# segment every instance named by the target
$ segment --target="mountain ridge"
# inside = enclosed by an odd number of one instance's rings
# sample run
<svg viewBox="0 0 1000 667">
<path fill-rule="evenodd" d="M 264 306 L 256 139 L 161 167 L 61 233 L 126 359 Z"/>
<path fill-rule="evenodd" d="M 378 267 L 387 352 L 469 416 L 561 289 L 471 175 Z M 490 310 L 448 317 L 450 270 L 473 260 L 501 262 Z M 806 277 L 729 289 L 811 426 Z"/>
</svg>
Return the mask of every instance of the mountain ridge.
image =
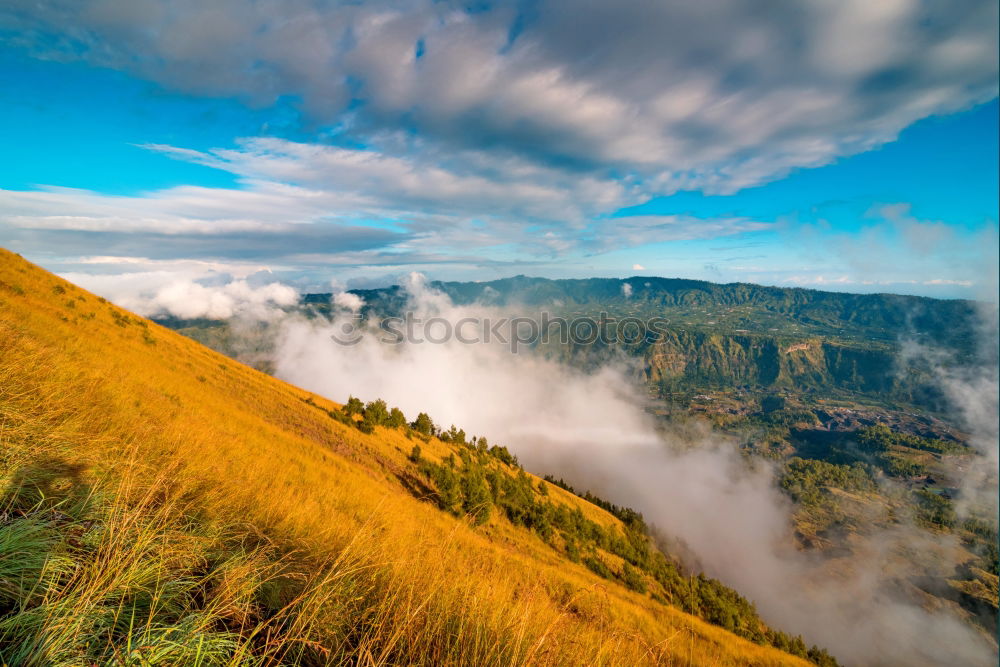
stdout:
<svg viewBox="0 0 1000 667">
<path fill-rule="evenodd" d="M 458 306 L 483 305 L 530 317 L 543 310 L 567 317 L 599 317 L 598 310 L 613 317 L 664 318 L 666 333 L 654 342 L 643 340 L 616 347 L 643 362 L 642 378 L 660 395 L 749 388 L 758 391 L 787 391 L 879 401 L 884 398 L 938 412 L 944 405 L 931 364 L 914 354 L 903 363 L 903 346 L 915 345 L 948 353 L 957 364 L 975 361 L 980 304 L 974 301 L 891 294 L 859 294 L 736 283 L 721 284 L 687 279 L 640 277 L 621 279 L 552 279 L 520 277 L 482 282 L 429 282 L 427 286 L 444 294 Z M 409 293 L 401 286 L 347 290 L 364 301 L 364 316 L 398 316 L 408 307 Z M 546 352 L 574 364 L 593 365 L 608 360 L 598 345 L 548 345 Z M 331 294 L 308 294 L 302 296 L 302 305 L 329 314 Z"/>
</svg>

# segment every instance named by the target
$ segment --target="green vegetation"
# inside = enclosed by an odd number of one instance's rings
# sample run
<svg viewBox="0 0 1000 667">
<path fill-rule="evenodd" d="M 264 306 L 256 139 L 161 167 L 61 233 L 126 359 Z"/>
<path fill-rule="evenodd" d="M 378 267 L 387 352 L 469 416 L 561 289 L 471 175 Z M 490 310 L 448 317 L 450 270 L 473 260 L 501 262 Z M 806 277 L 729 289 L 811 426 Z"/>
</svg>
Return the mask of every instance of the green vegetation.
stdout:
<svg viewBox="0 0 1000 667">
<path fill-rule="evenodd" d="M 902 478 L 911 478 L 923 476 L 927 474 L 927 469 L 919 462 L 896 454 L 888 453 L 878 455 L 876 459 L 880 467 L 890 476 Z"/>
<path fill-rule="evenodd" d="M 795 500 L 805 506 L 816 506 L 822 504 L 824 500 L 823 487 L 833 487 L 854 492 L 874 492 L 877 488 L 875 480 L 875 470 L 872 466 L 862 463 L 854 463 L 850 465 L 835 464 L 817 460 L 793 457 L 787 461 L 779 483 L 781 488 Z"/>
<path fill-rule="evenodd" d="M 947 498 L 928 489 L 920 489 L 914 492 L 917 498 L 918 508 L 918 520 L 926 525 L 941 528 L 952 528 L 956 522 L 956 514 L 952 502 Z"/>
<path fill-rule="evenodd" d="M 823 650 L 816 647 L 808 648 L 800 639 L 766 627 L 750 602 L 715 579 L 684 575 L 679 565 L 656 548 L 641 514 L 630 508 L 617 506 L 588 492 L 578 496 L 607 511 L 621 521 L 622 528 L 605 527 L 585 517 L 581 510 L 553 500 L 547 490 L 542 492 L 503 447 L 486 447 L 484 439 L 465 441 L 464 431 L 452 426 L 446 434 L 455 451 L 438 464 L 422 457 L 420 447 L 415 445 L 409 457 L 431 489 L 431 496 L 441 509 L 457 516 L 468 516 L 474 525 L 486 524 L 494 508 L 514 525 L 530 529 L 549 545 L 603 578 L 616 580 L 637 593 L 648 593 L 661 602 L 674 604 L 685 611 L 759 644 L 771 645 L 821 665 L 837 665 L 836 661 Z M 576 494 L 566 482 L 546 477 L 546 481 Z M 611 559 L 621 563 L 617 569 L 608 564 Z"/>
<path fill-rule="evenodd" d="M 856 434 L 859 445 L 866 451 L 879 453 L 887 451 L 894 447 L 905 447 L 913 449 L 928 451 L 939 454 L 957 454 L 968 453 L 968 447 L 960 442 L 934 438 L 927 438 L 895 431 L 883 424 L 859 429 Z"/>
<path fill-rule="evenodd" d="M 13 476 L 18 480 L 0 496 L 0 504 L 7 519 L 0 527 L 0 640 L 0 660 L 9 665 L 119 664 L 124 665 L 259 665 L 300 661 L 312 652 L 307 643 L 296 643 L 294 627 L 304 628 L 308 581 L 300 578 L 274 546 L 247 542 L 245 537 L 177 513 L 177 501 L 145 496 L 129 502 L 107 489 L 87 490 L 76 485 L 50 495 L 51 471 L 22 469 Z M 246 626 L 251 618 L 258 629 Z"/>
<path fill-rule="evenodd" d="M 410 424 L 411 428 L 417 432 L 425 436 L 429 436 L 433 434 L 434 430 L 434 423 L 426 413 L 420 412 L 413 423 Z"/>
</svg>

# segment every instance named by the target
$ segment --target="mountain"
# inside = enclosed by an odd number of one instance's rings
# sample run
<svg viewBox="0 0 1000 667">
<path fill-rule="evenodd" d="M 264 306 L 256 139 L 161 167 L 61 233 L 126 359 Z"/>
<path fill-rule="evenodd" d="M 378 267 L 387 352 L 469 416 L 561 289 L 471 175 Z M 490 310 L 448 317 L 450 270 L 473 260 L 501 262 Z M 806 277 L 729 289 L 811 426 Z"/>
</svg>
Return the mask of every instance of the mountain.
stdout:
<svg viewBox="0 0 1000 667">
<path fill-rule="evenodd" d="M 660 396 L 692 395 L 714 390 L 748 390 L 759 394 L 778 392 L 909 405 L 940 411 L 943 405 L 939 379 L 921 356 L 902 357 L 902 346 L 916 344 L 948 353 L 957 364 L 973 358 L 979 320 L 976 302 L 889 294 L 854 294 L 737 283 L 723 285 L 702 281 L 648 277 L 552 280 L 519 276 L 490 282 L 432 282 L 428 286 L 447 295 L 455 305 L 484 304 L 526 317 L 545 311 L 568 318 L 607 315 L 611 318 L 663 318 L 663 334 L 654 341 L 644 339 L 609 346 L 552 342 L 543 346 L 546 353 L 576 366 L 593 367 L 608 360 L 609 354 L 621 351 L 642 361 L 641 376 Z M 408 291 L 398 286 L 380 289 L 351 290 L 365 301 L 364 314 L 398 315 L 407 307 Z M 322 312 L 329 307 L 330 294 L 313 294 L 303 297 L 303 304 Z"/>
<path fill-rule="evenodd" d="M 501 447 L 454 429 L 441 430 L 425 415 L 402 415 L 382 403 L 338 405 L 261 373 L 74 286 L 6 251 L 0 251 L 0 601 L 0 661 L 14 665 L 143 664 L 332 664 L 659 663 L 737 665 L 806 664 L 802 657 L 833 665 L 828 655 L 765 625 L 748 602 L 716 580 L 686 572 L 652 542 L 641 515 L 534 477 Z"/>
<path fill-rule="evenodd" d="M 743 283 L 718 284 L 705 281 L 654 277 L 634 277 L 623 279 L 551 279 L 517 276 L 512 278 L 480 282 L 430 282 L 429 286 L 448 295 L 454 303 L 461 305 L 479 302 L 490 305 L 531 307 L 560 305 L 564 307 L 604 305 L 630 308 L 636 311 L 656 311 L 673 312 L 681 308 L 693 315 L 703 308 L 720 308 L 706 318 L 691 318 L 690 325 L 696 327 L 718 315 L 721 320 L 712 322 L 711 328 L 718 331 L 732 325 L 767 329 L 767 323 L 780 316 L 780 322 L 800 326 L 807 332 L 852 335 L 893 340 L 897 334 L 905 331 L 954 344 L 971 339 L 975 322 L 975 303 L 967 300 L 947 300 L 895 294 L 856 294 L 797 288 L 782 288 Z M 350 290 L 377 311 L 398 310 L 405 300 L 405 291 L 397 285 L 388 288 Z M 329 295 L 307 295 L 306 302 L 328 302 Z"/>
</svg>

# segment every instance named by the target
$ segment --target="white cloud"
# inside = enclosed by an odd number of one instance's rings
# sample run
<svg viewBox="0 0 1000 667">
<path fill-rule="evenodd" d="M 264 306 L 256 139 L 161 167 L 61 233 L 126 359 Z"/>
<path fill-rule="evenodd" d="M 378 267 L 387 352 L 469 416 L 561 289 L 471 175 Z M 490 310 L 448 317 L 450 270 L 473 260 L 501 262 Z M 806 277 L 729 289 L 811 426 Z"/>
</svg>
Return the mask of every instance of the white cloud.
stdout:
<svg viewBox="0 0 1000 667">
<path fill-rule="evenodd" d="M 625 0 L 612 4 L 549 0 L 525 6 L 502 2 L 470 13 L 460 3 L 417 0 L 408 3 L 318 4 L 305 0 L 282 2 L 166 0 L 11 0 L 0 13 L 0 24 L 38 53 L 119 68 L 187 93 L 240 97 L 259 105 L 284 96 L 299 96 L 311 117 L 368 140 L 405 126 L 414 128 L 425 144 L 416 150 L 483 149 L 540 164 L 567 165 L 641 175 L 644 186 L 664 192 L 690 187 L 726 192 L 772 179 L 793 168 L 814 166 L 884 143 L 916 119 L 960 109 L 997 95 L 997 4 L 983 0 L 913 2 L 909 0 L 796 2 L 781 0 L 766 11 L 752 11 L 739 0 L 714 0 L 698 3 L 653 3 Z M 445 186 L 431 174 L 410 182 Z"/>
<path fill-rule="evenodd" d="M 357 295 L 349 292 L 340 292 L 334 294 L 330 300 L 333 305 L 351 312 L 358 312 L 364 305 L 364 300 Z"/>
<path fill-rule="evenodd" d="M 110 267 L 128 265 L 131 270 L 119 273 L 59 272 L 62 277 L 139 314 L 149 317 L 171 316 L 184 319 L 204 318 L 213 319 L 227 319 L 233 317 L 247 317 L 259 320 L 270 319 L 279 313 L 280 309 L 297 303 L 300 295 L 296 289 L 273 279 L 266 267 L 254 267 L 246 265 L 191 262 L 157 262 L 139 258 L 93 258 Z M 237 277 L 223 270 L 233 270 Z M 89 268 L 95 261 L 84 265 Z"/>
<path fill-rule="evenodd" d="M 433 214 L 576 221 L 619 207 L 634 199 L 626 197 L 626 187 L 612 179 L 573 174 L 510 157 L 500 157 L 481 152 L 454 152 L 444 155 L 425 150 L 422 144 L 399 147 L 358 149 L 269 138 L 241 139 L 237 148 L 201 152 L 159 144 L 145 147 L 171 156 L 230 171 L 264 192 L 279 197 L 292 194 L 312 200 L 314 206 L 342 212 L 378 214 L 385 211 Z"/>
<path fill-rule="evenodd" d="M 793 275 L 784 280 L 785 283 L 793 285 L 841 285 L 859 282 L 846 275 L 834 277 L 827 277 L 823 275 Z"/>
<path fill-rule="evenodd" d="M 142 257 L 112 256 L 86 256 L 74 260 L 74 263 L 90 267 L 101 268 L 116 272 L 129 271 L 156 270 L 173 274 L 182 273 L 194 273 L 206 275 L 223 274 L 244 278 L 252 274 L 263 272 L 272 273 L 271 265 L 196 260 L 190 259 L 165 260 Z M 284 269 L 288 267 L 276 267 Z"/>
<path fill-rule="evenodd" d="M 811 277 L 819 271 L 826 273 L 843 272 L 841 279 L 859 284 L 899 286 L 907 283 L 940 289 L 951 287 L 960 289 L 964 296 L 996 302 L 998 273 L 998 229 L 995 221 L 987 221 L 974 228 L 915 218 L 906 202 L 875 206 L 867 214 L 869 222 L 859 230 L 851 233 L 800 227 L 794 240 L 796 249 L 808 258 L 813 267 Z"/>
<path fill-rule="evenodd" d="M 644 271 L 645 267 L 640 264 L 637 263 L 632 265 L 632 270 L 639 271 Z"/>
<path fill-rule="evenodd" d="M 239 188 L 173 187 L 137 195 L 107 195 L 85 190 L 50 187 L 33 191 L 0 190 L 0 220 L 19 249 L 29 252 L 34 248 L 59 255 L 143 256 L 153 260 L 248 261 L 299 263 L 405 265 L 461 262 L 484 265 L 491 261 L 474 254 L 557 257 L 575 252 L 596 253 L 650 243 L 726 236 L 768 229 L 770 224 L 737 217 L 704 220 L 691 216 L 659 216 L 599 217 L 640 199 L 620 182 L 543 167 L 512 157 L 499 158 L 483 152 L 464 152 L 426 164 L 427 153 L 391 154 L 372 147 L 359 149 L 259 138 L 241 140 L 235 148 L 197 151 L 154 144 L 146 147 L 170 156 L 231 171 L 240 180 Z"/>
<path fill-rule="evenodd" d="M 642 215 L 618 217 L 596 222 L 591 229 L 591 234 L 583 234 L 583 243 L 592 250 L 599 251 L 632 247 L 653 243 L 715 238 L 772 229 L 774 224 L 741 217 L 700 218 L 688 215 Z"/>
<path fill-rule="evenodd" d="M 298 300 L 298 293 L 291 287 L 278 283 L 271 283 L 257 287 L 252 286 L 243 280 L 236 280 L 223 285 L 208 286 L 192 281 L 173 282 L 148 295 L 138 294 L 122 300 L 121 305 L 146 316 L 159 316 L 168 315 L 184 319 L 203 318 L 223 320 L 238 316 L 248 316 L 258 319 L 267 319 L 275 309 L 294 305 Z"/>
<path fill-rule="evenodd" d="M 971 287 L 974 283 L 969 280 L 954 280 L 948 279 L 936 278 L 934 279 L 922 281 L 922 285 L 955 285 L 965 287 Z"/>
</svg>

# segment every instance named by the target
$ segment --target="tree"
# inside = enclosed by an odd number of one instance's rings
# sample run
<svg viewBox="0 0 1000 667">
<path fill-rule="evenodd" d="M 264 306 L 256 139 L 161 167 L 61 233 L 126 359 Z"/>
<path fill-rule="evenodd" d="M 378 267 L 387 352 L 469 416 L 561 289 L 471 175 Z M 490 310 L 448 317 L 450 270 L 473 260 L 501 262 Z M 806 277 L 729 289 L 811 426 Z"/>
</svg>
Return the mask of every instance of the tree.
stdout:
<svg viewBox="0 0 1000 667">
<path fill-rule="evenodd" d="M 897 444 L 895 435 L 889 427 L 883 424 L 878 424 L 871 427 L 859 429 L 856 435 L 859 444 L 863 450 L 874 452 L 883 452 L 889 449 L 891 445 Z"/>
<path fill-rule="evenodd" d="M 466 435 L 463 429 L 458 429 L 453 423 L 450 427 L 448 431 L 441 433 L 439 437 L 443 441 L 462 445 L 466 444 Z"/>
<path fill-rule="evenodd" d="M 956 519 L 956 512 L 950 500 L 927 489 L 921 489 L 916 492 L 918 504 L 918 519 L 926 524 L 947 528 L 954 526 Z"/>
<path fill-rule="evenodd" d="M 392 428 L 401 428 L 406 425 L 406 421 L 405 416 L 399 408 L 393 407 L 389 413 L 387 425 Z"/>
<path fill-rule="evenodd" d="M 419 445 L 415 444 L 410 453 L 409 458 L 410 461 L 416 463 L 420 463 L 422 459 L 422 451 Z"/>
<path fill-rule="evenodd" d="M 495 458 L 508 465 L 516 466 L 517 462 L 516 458 L 512 455 L 510 453 L 505 446 L 499 446 L 495 445 L 489 448 L 489 453 Z"/>
<path fill-rule="evenodd" d="M 424 435 L 429 436 L 433 434 L 434 428 L 434 424 L 430 417 L 425 413 L 421 412 L 413 423 L 411 423 L 411 427 L 416 431 Z"/>
<path fill-rule="evenodd" d="M 386 425 L 389 419 L 389 413 L 386 402 L 381 399 L 377 399 L 368 403 L 364 409 L 364 419 L 374 426 L 381 426 Z"/>
<path fill-rule="evenodd" d="M 463 510 L 473 518 L 475 525 L 481 525 L 488 521 L 492 507 L 492 501 L 491 492 L 481 470 L 478 466 L 468 466 L 462 480 Z"/>
<path fill-rule="evenodd" d="M 364 409 L 364 406 L 361 400 L 355 397 L 350 396 L 346 404 L 344 405 L 343 410 L 349 416 L 362 413 Z"/>
<path fill-rule="evenodd" d="M 450 512 L 455 512 L 462 499 L 462 492 L 460 483 L 458 477 L 452 467 L 445 465 L 429 467 L 429 472 L 432 480 L 437 488 L 437 493 L 439 505 L 443 510 Z"/>
<path fill-rule="evenodd" d="M 624 584 L 630 589 L 640 593 L 645 593 L 647 590 L 647 585 L 645 580 L 639 571 L 626 562 L 623 566 L 621 577 Z"/>
</svg>

